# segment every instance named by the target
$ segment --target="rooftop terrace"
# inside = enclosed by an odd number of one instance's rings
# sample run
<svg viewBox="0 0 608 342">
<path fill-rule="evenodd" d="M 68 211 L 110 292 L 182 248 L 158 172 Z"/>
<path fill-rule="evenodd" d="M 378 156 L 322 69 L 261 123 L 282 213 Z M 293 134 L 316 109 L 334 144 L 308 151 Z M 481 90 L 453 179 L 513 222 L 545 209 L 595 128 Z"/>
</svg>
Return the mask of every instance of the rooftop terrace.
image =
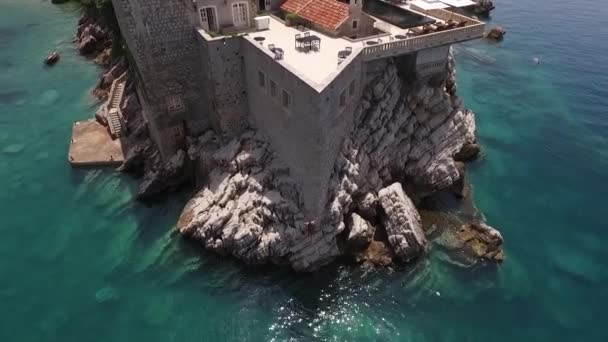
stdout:
<svg viewBox="0 0 608 342">
<path fill-rule="evenodd" d="M 421 24 L 433 21 L 434 25 L 419 26 L 399 25 L 371 16 L 376 20 L 375 27 L 385 33 L 380 35 L 354 40 L 342 37 L 333 37 L 314 30 L 307 31 L 311 36 L 315 36 L 321 41 L 318 49 L 308 48 L 302 49 L 296 48 L 296 35 L 305 36 L 301 28 L 286 26 L 284 22 L 273 16 L 269 16 L 269 22 L 268 29 L 248 33 L 243 36 L 245 40 L 271 57 L 275 57 L 274 53 L 268 49 L 271 45 L 282 50 L 282 57 L 275 60 L 289 71 L 320 92 L 349 64 L 359 56 L 365 61 L 376 59 L 396 56 L 420 50 L 482 37 L 484 30 L 484 24 L 474 19 L 441 9 L 435 9 L 421 12 L 409 10 Z M 344 52 L 348 48 L 353 50 L 346 58 L 339 58 L 339 53 Z M 458 23 L 463 25 L 454 26 Z"/>
<path fill-rule="evenodd" d="M 305 33 L 295 27 L 288 27 L 281 21 L 271 16 L 268 30 L 251 33 L 246 39 L 268 53 L 272 54 L 268 48 L 271 44 L 283 50 L 283 58 L 276 61 L 283 64 L 294 73 L 314 87 L 323 86 L 339 68 L 338 61 L 338 53 L 348 47 L 354 48 L 351 55 L 356 55 L 362 48 L 361 43 L 356 43 L 343 38 L 335 37 L 331 37 L 317 31 L 309 30 L 310 35 L 320 37 L 320 46 L 318 50 L 312 49 L 296 49 L 295 35 L 299 35 L 304 36 Z M 264 41 L 257 41 L 263 37 Z"/>
</svg>

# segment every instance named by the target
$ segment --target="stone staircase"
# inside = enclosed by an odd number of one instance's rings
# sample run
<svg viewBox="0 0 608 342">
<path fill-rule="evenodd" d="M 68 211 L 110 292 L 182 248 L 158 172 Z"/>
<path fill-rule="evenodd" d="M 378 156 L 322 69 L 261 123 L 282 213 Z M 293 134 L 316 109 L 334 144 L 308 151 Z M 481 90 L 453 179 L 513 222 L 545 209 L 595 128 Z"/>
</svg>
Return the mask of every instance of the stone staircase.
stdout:
<svg viewBox="0 0 608 342">
<path fill-rule="evenodd" d="M 126 132 L 126 129 L 121 109 L 126 83 L 126 73 L 116 79 L 113 83 L 110 92 L 107 104 L 107 123 L 112 137 L 117 138 L 124 136 Z"/>
<path fill-rule="evenodd" d="M 122 121 L 118 112 L 118 110 L 114 109 L 110 109 L 107 116 L 108 126 L 110 130 L 111 135 L 114 137 L 118 138 L 124 136 L 124 131 L 122 123 Z"/>
</svg>

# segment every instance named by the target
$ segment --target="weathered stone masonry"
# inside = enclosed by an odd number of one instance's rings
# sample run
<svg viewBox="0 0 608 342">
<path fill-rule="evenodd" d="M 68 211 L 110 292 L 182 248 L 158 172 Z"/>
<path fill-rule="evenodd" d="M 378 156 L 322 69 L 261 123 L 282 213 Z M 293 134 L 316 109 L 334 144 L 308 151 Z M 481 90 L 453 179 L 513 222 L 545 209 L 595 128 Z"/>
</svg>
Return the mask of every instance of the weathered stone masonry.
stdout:
<svg viewBox="0 0 608 342">
<path fill-rule="evenodd" d="M 465 144 L 474 143 L 474 114 L 465 110 L 455 92 L 454 65 L 449 56 L 449 42 L 431 38 L 428 46 L 418 47 L 421 41 L 394 43 L 407 51 L 383 49 L 365 54 L 352 54 L 322 86 L 304 80 L 250 37 L 212 37 L 200 28 L 195 3 L 189 0 L 113 0 L 121 27 L 135 62 L 134 72 L 138 78 L 138 91 L 151 135 L 165 159 L 187 159 L 182 147 L 188 147 L 187 156 L 196 166 L 204 183 L 202 189 L 187 205 L 178 224 L 179 231 L 200 240 L 206 248 L 224 254 L 229 254 L 253 264 L 269 263 L 288 264 L 298 270 L 313 270 L 346 253 L 386 244 L 384 259 L 410 260 L 428 248 L 414 200 L 416 196 L 447 188 L 463 177 L 453 159 Z M 476 31 L 460 38 L 457 33 L 453 40 L 473 39 L 480 27 L 473 27 Z"/>
<path fill-rule="evenodd" d="M 168 157 L 175 151 L 185 131 L 194 134 L 202 132 L 209 127 L 209 119 L 205 113 L 204 100 L 201 96 L 201 56 L 194 28 L 197 22 L 192 2 L 187 0 L 113 0 L 115 11 L 124 36 L 136 65 L 136 74 L 140 79 L 138 90 L 151 134 L 163 155 Z"/>
<path fill-rule="evenodd" d="M 214 130 L 228 137 L 234 136 L 245 129 L 249 112 L 245 62 L 243 56 L 243 41 L 239 39 L 225 39 L 207 40 L 203 36 L 202 30 L 197 33 L 198 41 L 201 48 L 202 82 L 203 87 L 200 95 L 204 100 L 204 111 L 209 117 Z"/>
</svg>

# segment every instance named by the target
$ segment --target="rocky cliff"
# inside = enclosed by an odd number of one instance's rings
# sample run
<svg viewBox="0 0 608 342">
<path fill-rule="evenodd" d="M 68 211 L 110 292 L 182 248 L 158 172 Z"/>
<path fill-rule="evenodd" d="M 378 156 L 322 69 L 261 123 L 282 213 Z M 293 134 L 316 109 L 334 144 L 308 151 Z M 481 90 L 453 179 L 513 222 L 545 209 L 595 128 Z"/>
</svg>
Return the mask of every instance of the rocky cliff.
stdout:
<svg viewBox="0 0 608 342">
<path fill-rule="evenodd" d="M 177 226 L 179 231 L 200 241 L 207 249 L 239 258 L 250 264 L 274 263 L 291 265 L 295 270 L 315 270 L 340 256 L 353 256 L 356 260 L 385 265 L 393 261 L 411 261 L 425 252 L 429 247 L 417 205 L 421 199 L 438 191 L 458 188 L 463 178 L 463 165 L 456 161 L 472 159 L 480 152 L 475 140 L 475 118 L 471 111 L 465 110 L 456 92 L 454 60 L 450 57 L 445 73 L 425 78 L 406 76 L 399 60 L 385 59 L 373 68 L 382 71 L 368 81 L 355 114 L 355 124 L 343 143 L 341 152 L 336 160 L 330 180 L 327 209 L 319 221 L 304 221 L 298 186 L 291 181 L 288 170 L 271 150 L 261 133 L 250 131 L 224 145 L 211 132 L 190 142 L 189 158 L 193 160 L 205 186 L 187 204 Z M 476 249 L 487 252 L 478 256 L 491 258 L 501 246 L 502 238 L 485 224 L 483 229 L 468 229 L 469 234 L 454 235 L 473 239 L 470 235 L 482 231 L 491 238 L 477 240 L 485 247 Z"/>
</svg>

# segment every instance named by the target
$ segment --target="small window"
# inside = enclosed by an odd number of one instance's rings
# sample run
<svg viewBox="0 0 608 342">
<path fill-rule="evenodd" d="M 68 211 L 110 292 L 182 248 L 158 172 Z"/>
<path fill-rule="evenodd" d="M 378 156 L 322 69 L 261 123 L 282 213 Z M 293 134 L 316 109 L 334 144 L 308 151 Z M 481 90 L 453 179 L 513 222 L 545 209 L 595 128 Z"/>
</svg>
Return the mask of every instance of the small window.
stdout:
<svg viewBox="0 0 608 342">
<path fill-rule="evenodd" d="M 358 20 L 353 20 L 352 23 L 352 28 L 356 30 L 358 27 Z"/>
<path fill-rule="evenodd" d="M 169 113 L 178 113 L 182 112 L 186 109 L 185 108 L 182 97 L 181 95 L 176 95 L 172 96 L 169 96 L 166 101 L 167 101 L 167 109 Z"/>
<path fill-rule="evenodd" d="M 259 80 L 259 85 L 261 88 L 265 88 L 266 84 L 266 81 L 265 74 L 261 71 L 258 72 Z"/>
<path fill-rule="evenodd" d="M 349 96 L 353 96 L 355 92 L 355 80 L 352 80 L 349 86 Z"/>
<path fill-rule="evenodd" d="M 285 90 L 283 90 L 282 93 L 282 104 L 284 108 L 289 108 L 291 105 L 291 97 L 289 93 Z"/>
<path fill-rule="evenodd" d="M 274 98 L 278 97 L 277 96 L 277 83 L 272 80 L 270 80 L 270 95 Z"/>
<path fill-rule="evenodd" d="M 339 101 L 340 107 L 344 107 L 346 104 L 346 90 L 343 90 L 341 94 L 340 93 L 340 97 Z"/>
</svg>

